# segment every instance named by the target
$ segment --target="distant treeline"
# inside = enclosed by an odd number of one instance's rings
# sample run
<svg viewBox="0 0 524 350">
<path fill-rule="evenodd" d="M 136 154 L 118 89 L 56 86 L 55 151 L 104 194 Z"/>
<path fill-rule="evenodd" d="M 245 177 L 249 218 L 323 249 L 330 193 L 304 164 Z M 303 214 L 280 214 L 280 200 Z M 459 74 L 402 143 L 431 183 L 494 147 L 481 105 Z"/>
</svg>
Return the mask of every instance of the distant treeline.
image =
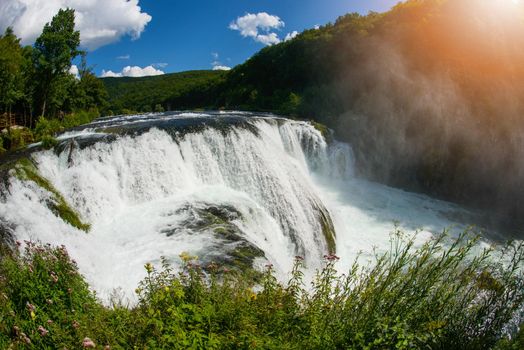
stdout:
<svg viewBox="0 0 524 350">
<path fill-rule="evenodd" d="M 215 108 L 220 90 L 225 80 L 226 72 L 222 71 L 190 71 L 147 77 L 133 78 L 129 77 L 115 78 L 102 78 L 110 97 L 110 105 L 105 114 L 127 114 L 135 112 L 160 112 L 166 110 L 178 110 L 210 107 Z"/>
</svg>

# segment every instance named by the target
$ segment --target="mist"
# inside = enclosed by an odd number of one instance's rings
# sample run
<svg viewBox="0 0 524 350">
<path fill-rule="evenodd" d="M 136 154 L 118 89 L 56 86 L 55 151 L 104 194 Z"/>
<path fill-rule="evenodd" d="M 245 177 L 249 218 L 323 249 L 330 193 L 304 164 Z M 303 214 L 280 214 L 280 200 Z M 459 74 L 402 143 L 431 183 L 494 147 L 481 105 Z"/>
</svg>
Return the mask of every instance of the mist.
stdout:
<svg viewBox="0 0 524 350">
<path fill-rule="evenodd" d="M 362 58 L 349 64 L 342 59 L 339 63 L 339 77 L 333 86 L 344 109 L 335 119 L 334 128 L 340 137 L 351 142 L 355 152 L 359 175 L 377 181 L 427 193 L 482 209 L 488 209 L 491 214 L 487 223 L 505 227 L 508 232 L 522 236 L 524 219 L 524 71 L 524 22 L 515 20 L 519 14 L 486 2 L 463 0 L 445 4 L 423 24 L 397 25 L 399 11 L 392 10 L 384 19 L 386 28 L 360 40 L 346 43 L 354 51 L 361 52 Z"/>
</svg>

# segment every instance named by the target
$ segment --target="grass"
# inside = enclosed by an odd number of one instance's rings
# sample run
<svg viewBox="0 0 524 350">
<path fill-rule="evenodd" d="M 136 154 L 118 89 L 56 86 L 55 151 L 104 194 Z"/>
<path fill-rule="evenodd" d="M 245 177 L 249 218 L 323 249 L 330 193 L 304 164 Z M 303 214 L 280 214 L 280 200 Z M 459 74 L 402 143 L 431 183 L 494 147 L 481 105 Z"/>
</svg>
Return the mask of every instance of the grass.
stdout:
<svg viewBox="0 0 524 350">
<path fill-rule="evenodd" d="M 127 349 L 416 349 L 522 349 L 524 330 L 514 330 L 512 339 L 507 337 L 508 326 L 522 308 L 524 299 L 523 277 L 520 268 L 524 260 L 523 244 L 510 243 L 496 251 L 489 249 L 473 255 L 479 241 L 465 234 L 448 244 L 448 237 L 442 235 L 415 249 L 413 239 L 398 232 L 392 239 L 390 252 L 377 256 L 373 265 L 361 266 L 356 263 L 342 276 L 336 272 L 337 256 L 326 256 L 323 266 L 309 287 L 303 279 L 303 260 L 298 256 L 287 284 L 278 282 L 270 265 L 256 283 L 251 275 L 232 272 L 215 264 L 201 267 L 196 259 L 187 254 L 181 255 L 185 266 L 177 272 L 164 260 L 161 266 L 144 265 L 148 275 L 137 288 L 138 303 L 132 307 L 125 307 L 116 300 L 109 308 L 99 303 L 63 247 L 39 246 L 27 241 L 23 253 L 5 253 L 0 265 L 0 348 L 26 349 L 85 348 L 95 344 L 96 348 Z"/>
</svg>

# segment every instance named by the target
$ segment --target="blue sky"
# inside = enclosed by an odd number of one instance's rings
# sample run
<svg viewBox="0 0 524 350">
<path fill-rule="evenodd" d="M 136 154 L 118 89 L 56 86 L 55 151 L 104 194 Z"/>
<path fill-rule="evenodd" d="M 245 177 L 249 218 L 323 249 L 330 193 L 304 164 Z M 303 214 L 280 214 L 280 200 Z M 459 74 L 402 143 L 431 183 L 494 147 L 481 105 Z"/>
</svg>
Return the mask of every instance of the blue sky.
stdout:
<svg viewBox="0 0 524 350">
<path fill-rule="evenodd" d="M 33 42 L 43 26 L 60 7 L 71 7 L 77 10 L 77 27 L 81 32 L 83 45 L 89 48 L 88 62 L 99 76 L 104 70 L 122 74 L 123 67 L 134 66 L 139 70 L 152 65 L 148 73 L 171 72 L 199 69 L 210 69 L 214 66 L 232 67 L 243 62 L 264 46 L 263 37 L 243 36 L 247 32 L 238 26 L 236 30 L 230 28 L 231 23 L 248 14 L 256 15 L 262 13 L 268 14 L 256 19 L 273 20 L 277 17 L 278 25 L 271 28 L 258 28 L 259 34 L 264 35 L 270 34 L 283 40 L 287 34 L 335 21 L 338 16 L 351 12 L 385 11 L 395 4 L 397 0 L 244 0 L 194 0 L 190 1 L 174 0 L 91 0 L 87 3 L 82 0 L 2 0 L 0 4 L 0 27 L 12 26 L 25 44 Z"/>
</svg>

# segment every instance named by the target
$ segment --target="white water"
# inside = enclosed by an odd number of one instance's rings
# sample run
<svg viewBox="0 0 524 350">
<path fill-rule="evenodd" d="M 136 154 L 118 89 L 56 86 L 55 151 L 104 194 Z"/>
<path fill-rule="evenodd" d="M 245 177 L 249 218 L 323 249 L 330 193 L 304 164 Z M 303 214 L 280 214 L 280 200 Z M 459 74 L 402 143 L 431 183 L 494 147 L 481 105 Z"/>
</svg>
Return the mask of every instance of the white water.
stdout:
<svg viewBox="0 0 524 350">
<path fill-rule="evenodd" d="M 340 268 L 348 267 L 360 250 L 368 258 L 373 248 L 387 249 L 394 220 L 405 230 L 424 229 L 418 234 L 421 241 L 453 224 L 442 214 L 462 211 L 451 204 L 354 178 L 352 151 L 348 144 L 336 143 L 328 146 L 319 132 L 307 123 L 258 117 L 249 122 L 256 127 L 258 136 L 243 127 L 234 127 L 226 133 L 211 128 L 177 137 L 177 142 L 166 132 L 155 128 L 139 136 L 123 136 L 110 143 L 100 142 L 83 149 L 74 148 L 73 153 L 63 152 L 57 157 L 51 150 L 33 154 L 40 173 L 49 180 L 92 227 L 89 233 L 77 230 L 56 217 L 44 204 L 48 194 L 31 182 L 22 182 L 12 176 L 8 195 L 0 206 L 0 220 L 14 225 L 16 238 L 66 246 L 90 284 L 106 300 L 113 289 L 120 288 L 132 301 L 134 289 L 145 274 L 143 265 L 148 262 L 157 263 L 162 255 L 177 265 L 179 253 L 186 252 L 202 257 L 217 249 L 221 241 L 211 232 L 196 233 L 182 224 L 188 219 L 187 205 L 200 209 L 210 205 L 226 205 L 236 208 L 242 215 L 232 222 L 242 230 L 245 239 L 265 252 L 267 258 L 282 276 L 290 270 L 295 254 L 305 256 L 310 272 L 319 266 L 327 249 L 317 217 L 317 207 L 329 209 L 337 234 L 337 254 L 342 258 Z M 78 132 L 78 136 L 85 137 L 97 133 L 94 128 Z M 164 116 L 160 118 L 195 117 L 199 115 Z M 112 123 L 127 124 L 126 120 L 115 118 Z M 174 229 L 176 233 L 170 236 L 163 233 Z M 63 139 L 75 137 L 75 133 L 68 133 Z M 131 119 L 137 123 L 147 118 Z"/>
</svg>

